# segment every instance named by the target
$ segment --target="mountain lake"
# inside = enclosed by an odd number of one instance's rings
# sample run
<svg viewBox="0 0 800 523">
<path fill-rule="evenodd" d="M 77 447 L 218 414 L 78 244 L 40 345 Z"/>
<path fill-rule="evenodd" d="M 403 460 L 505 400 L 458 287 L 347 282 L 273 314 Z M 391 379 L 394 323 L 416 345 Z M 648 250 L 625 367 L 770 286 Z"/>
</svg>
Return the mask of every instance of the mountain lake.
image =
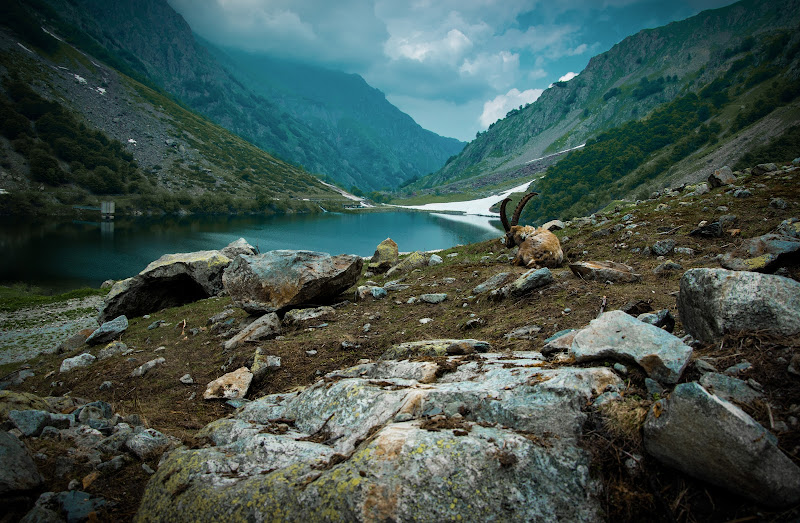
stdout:
<svg viewBox="0 0 800 523">
<path fill-rule="evenodd" d="M 163 254 L 218 249 L 241 237 L 263 252 L 279 249 L 315 250 L 335 254 L 355 254 L 369 258 L 382 240 L 392 237 L 401 252 L 437 250 L 498 237 L 503 235 L 499 219 L 478 216 L 399 211 L 356 213 L 332 213 L 262 217 L 253 216 L 119 217 L 111 222 L 47 219 L 0 219 L 0 284 L 6 285 L 20 282 L 59 292 L 86 286 L 97 287 L 107 279 L 119 280 L 135 275 Z"/>
</svg>

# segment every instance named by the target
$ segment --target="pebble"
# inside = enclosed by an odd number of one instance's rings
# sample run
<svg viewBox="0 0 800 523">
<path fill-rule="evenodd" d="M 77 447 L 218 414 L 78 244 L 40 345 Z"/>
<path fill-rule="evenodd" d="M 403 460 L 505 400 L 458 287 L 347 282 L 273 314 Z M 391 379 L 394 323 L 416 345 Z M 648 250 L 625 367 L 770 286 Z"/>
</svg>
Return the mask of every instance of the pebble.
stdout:
<svg viewBox="0 0 800 523">
<path fill-rule="evenodd" d="M 424 324 L 426 324 L 431 322 L 434 320 L 431 318 L 427 318 L 427 317 L 419 320 L 419 323 Z"/>
</svg>

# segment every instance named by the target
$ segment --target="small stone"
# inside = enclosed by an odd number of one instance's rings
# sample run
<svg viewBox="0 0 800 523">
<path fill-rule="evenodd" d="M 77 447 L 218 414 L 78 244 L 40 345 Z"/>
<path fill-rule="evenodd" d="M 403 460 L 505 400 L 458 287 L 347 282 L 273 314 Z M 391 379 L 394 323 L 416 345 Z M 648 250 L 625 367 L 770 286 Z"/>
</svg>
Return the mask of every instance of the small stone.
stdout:
<svg viewBox="0 0 800 523">
<path fill-rule="evenodd" d="M 142 465 L 142 469 L 149 475 L 153 475 L 155 472 L 155 470 L 146 463 L 143 463 Z"/>
<path fill-rule="evenodd" d="M 162 325 L 166 323 L 164 320 L 157 320 L 153 322 L 147 327 L 147 330 L 153 330 L 160 327 Z"/>
<path fill-rule="evenodd" d="M 737 198 L 747 198 L 752 197 L 752 193 L 750 190 L 746 189 L 738 189 L 734 192 L 733 196 Z"/>
<path fill-rule="evenodd" d="M 103 381 L 99 387 L 99 390 L 108 390 L 112 388 L 113 388 L 113 383 L 110 381 Z"/>
<path fill-rule="evenodd" d="M 424 324 L 426 324 L 431 322 L 434 320 L 431 318 L 423 318 L 419 320 L 419 323 Z"/>
<path fill-rule="evenodd" d="M 371 324 L 369 323 L 365 323 L 362 328 L 363 332 L 367 333 L 368 332 L 371 330 Z"/>
<path fill-rule="evenodd" d="M 628 374 L 628 370 L 626 366 L 620 363 L 616 363 L 612 366 L 616 371 L 623 375 L 627 375 Z M 650 378 L 645 378 L 648 379 Z"/>
<path fill-rule="evenodd" d="M 664 388 L 656 381 L 650 378 L 645 378 L 645 385 L 648 392 L 652 397 L 659 397 L 663 396 L 664 392 Z"/>
<path fill-rule="evenodd" d="M 111 341 L 120 335 L 128 328 L 128 321 L 126 315 L 120 315 L 112 320 L 105 322 L 87 338 L 86 343 L 90 345 L 95 345 Z"/>
<path fill-rule="evenodd" d="M 439 265 L 439 264 L 443 263 L 443 259 L 439 256 L 436 254 L 431 255 L 431 256 L 428 261 L 428 265 L 431 266 Z"/>
<path fill-rule="evenodd" d="M 787 370 L 790 373 L 797 376 L 800 376 L 800 353 L 793 355 L 791 359 Z"/>
<path fill-rule="evenodd" d="M 133 377 L 138 377 L 142 376 L 150 370 L 158 365 L 165 363 L 165 358 L 161 357 L 151 360 L 135 369 L 132 372 L 130 376 Z"/>
<path fill-rule="evenodd" d="M 651 247 L 651 251 L 657 256 L 665 256 L 671 253 L 675 247 L 675 240 L 671 239 L 665 239 L 657 242 Z"/>
<path fill-rule="evenodd" d="M 781 198 L 772 198 L 768 206 L 779 209 L 786 209 L 788 205 L 786 201 Z"/>
<path fill-rule="evenodd" d="M 88 353 L 84 353 L 80 355 L 70 358 L 63 360 L 59 370 L 60 373 L 68 372 L 76 368 L 88 366 L 96 360 L 95 356 Z"/>
<path fill-rule="evenodd" d="M 194 381 L 191 375 L 187 373 L 188 374 L 184 374 L 179 380 L 180 382 L 187 385 L 190 385 L 194 383 Z"/>
<path fill-rule="evenodd" d="M 209 383 L 203 396 L 204 399 L 228 399 L 241 398 L 245 396 L 248 390 L 254 374 L 244 366 L 232 372 L 228 373 Z"/>
<path fill-rule="evenodd" d="M 313 356 L 317 354 L 319 352 L 315 350 L 309 350 L 304 352 L 307 354 L 305 355 L 309 356 Z"/>
<path fill-rule="evenodd" d="M 737 375 L 747 371 L 752 368 L 752 364 L 746 361 L 743 361 L 739 363 L 731 366 L 727 368 L 723 373 L 732 376 Z"/>
<path fill-rule="evenodd" d="M 448 295 L 445 293 L 434 293 L 430 294 L 423 294 L 419 297 L 421 301 L 431 304 L 436 304 L 441 303 L 446 300 Z"/>
<path fill-rule="evenodd" d="M 702 372 L 718 372 L 715 366 L 703 359 L 695 359 L 695 365 L 698 370 Z"/>
<path fill-rule="evenodd" d="M 387 291 L 383 287 L 373 286 L 371 289 L 371 293 L 373 297 L 373 298 L 378 299 L 385 298 L 387 295 Z"/>
</svg>

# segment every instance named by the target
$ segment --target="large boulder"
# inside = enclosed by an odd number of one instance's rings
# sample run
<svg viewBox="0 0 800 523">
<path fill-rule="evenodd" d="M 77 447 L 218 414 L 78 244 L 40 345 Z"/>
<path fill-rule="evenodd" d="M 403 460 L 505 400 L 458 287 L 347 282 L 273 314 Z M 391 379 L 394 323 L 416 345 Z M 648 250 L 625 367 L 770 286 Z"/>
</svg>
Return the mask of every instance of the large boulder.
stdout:
<svg viewBox="0 0 800 523">
<path fill-rule="evenodd" d="M 675 336 L 653 325 L 645 323 L 622 311 L 617 310 L 607 312 L 602 314 L 574 336 L 570 350 L 577 362 L 581 362 L 607 358 L 636 363 L 643 368 L 650 378 L 663 383 L 676 383 L 691 359 L 692 349 Z"/>
<path fill-rule="evenodd" d="M 398 246 L 391 238 L 387 238 L 378 245 L 368 265 L 368 270 L 374 273 L 385 273 L 398 262 L 399 255 Z"/>
<path fill-rule="evenodd" d="M 715 188 L 725 185 L 730 185 L 736 182 L 736 177 L 729 166 L 724 166 L 716 170 L 707 178 L 710 187 Z"/>
<path fill-rule="evenodd" d="M 491 291 L 490 298 L 497 300 L 505 298 L 515 298 L 523 296 L 531 292 L 536 289 L 552 284 L 554 280 L 551 272 L 547 267 L 536 269 L 530 269 L 515 280 L 499 289 Z"/>
<path fill-rule="evenodd" d="M 332 256 L 326 253 L 310 251 L 276 250 L 253 256 L 239 255 L 224 272 L 222 280 L 235 305 L 252 314 L 262 314 L 295 307 L 304 304 L 324 302 L 333 298 L 356 283 L 362 269 L 363 261 L 361 257 L 353 255 L 344 255 Z"/>
<path fill-rule="evenodd" d="M 696 339 L 706 342 L 718 341 L 728 332 L 747 332 L 788 337 L 800 336 L 800 282 L 784 277 L 744 271 L 740 272 L 721 269 L 698 268 L 687 271 L 681 279 L 678 303 L 678 311 L 685 330 Z"/>
<path fill-rule="evenodd" d="M 113 317 L 124 314 L 133 317 L 139 316 L 170 307 L 186 304 L 218 294 L 222 289 L 222 272 L 232 260 L 216 250 L 187 253 L 167 254 L 150 264 L 136 276 L 116 283 L 107 296 L 99 318 L 102 323 Z"/>
<path fill-rule="evenodd" d="M 759 503 L 777 507 L 792 505 L 800 501 L 800 468 L 778 448 L 775 438 L 762 426 L 733 404 L 711 394 L 695 382 L 678 385 L 668 399 L 657 402 L 648 414 L 644 427 L 644 444 L 647 452 L 665 464 L 700 479 L 719 486 Z"/>
<path fill-rule="evenodd" d="M 232 418 L 216 420 L 197 434 L 213 445 L 199 449 L 178 448 L 163 459 L 146 489 L 135 521 L 167 520 L 260 520 L 266 514 L 277 519 L 319 521 L 339 519 L 377 521 L 445 520 L 602 521 L 598 498 L 600 483 L 590 475 L 590 454 L 580 446 L 587 402 L 604 390 L 624 386 L 614 372 L 606 368 L 546 369 L 533 366 L 530 355 L 479 355 L 480 361 L 465 361 L 455 370 L 432 382 L 431 362 L 375 363 L 331 375 L 300 392 L 262 397 L 239 410 Z M 415 380 L 415 376 L 424 377 L 426 384 Z"/>
</svg>

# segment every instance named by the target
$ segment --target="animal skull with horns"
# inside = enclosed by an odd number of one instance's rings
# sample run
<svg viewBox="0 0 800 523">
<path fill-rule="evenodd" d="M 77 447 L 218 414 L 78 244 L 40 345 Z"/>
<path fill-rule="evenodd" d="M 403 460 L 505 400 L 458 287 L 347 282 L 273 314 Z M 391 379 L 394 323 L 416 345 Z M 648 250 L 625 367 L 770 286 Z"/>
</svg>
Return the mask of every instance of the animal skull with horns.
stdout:
<svg viewBox="0 0 800 523">
<path fill-rule="evenodd" d="M 500 217 L 506 233 L 505 238 L 505 244 L 509 249 L 519 245 L 518 253 L 511 264 L 527 267 L 559 267 L 563 261 L 563 252 L 558 238 L 549 230 L 542 228 L 536 228 L 530 225 L 524 226 L 517 225 L 522 211 L 527 202 L 539 193 L 532 192 L 525 195 L 516 207 L 510 223 L 506 215 L 506 206 L 511 199 L 507 198 L 502 201 L 500 211 Z"/>
</svg>

